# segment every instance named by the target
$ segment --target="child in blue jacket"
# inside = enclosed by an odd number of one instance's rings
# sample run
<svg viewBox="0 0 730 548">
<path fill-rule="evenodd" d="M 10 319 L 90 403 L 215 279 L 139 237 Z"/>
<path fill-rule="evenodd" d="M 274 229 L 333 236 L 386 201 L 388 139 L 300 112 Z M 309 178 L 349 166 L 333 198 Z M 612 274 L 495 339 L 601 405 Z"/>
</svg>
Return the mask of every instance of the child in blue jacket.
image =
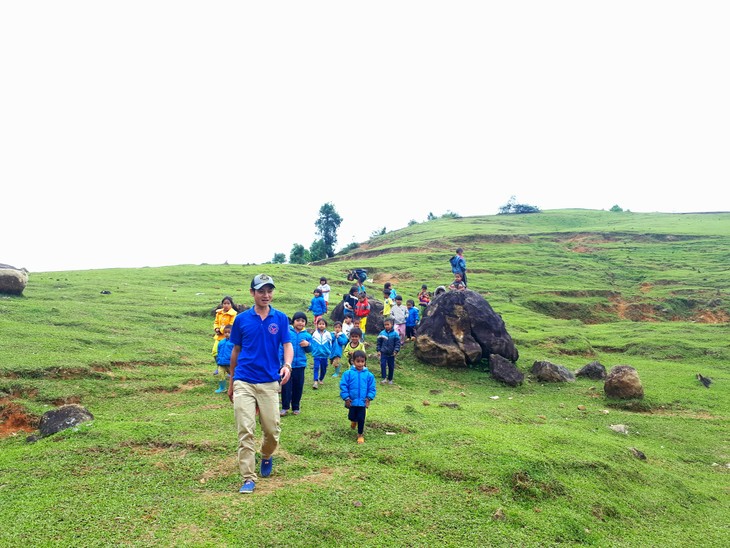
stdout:
<svg viewBox="0 0 730 548">
<path fill-rule="evenodd" d="M 294 415 L 299 415 L 305 377 L 305 371 L 307 364 L 307 354 L 312 352 L 311 335 L 305 328 L 307 323 L 307 317 L 304 312 L 298 311 L 292 316 L 292 324 L 289 328 L 294 354 L 291 365 L 292 369 L 290 380 L 281 387 L 281 398 L 282 408 L 279 415 L 286 416 L 291 405 Z M 279 355 L 281 364 L 283 362 L 283 348 L 280 348 Z"/>
<path fill-rule="evenodd" d="M 413 340 L 415 337 L 416 327 L 419 321 L 419 310 L 415 306 L 414 300 L 410 299 L 407 302 L 407 306 L 408 314 L 406 320 L 406 340 Z"/>
<path fill-rule="evenodd" d="M 344 372 L 340 381 L 340 395 L 348 410 L 348 418 L 351 422 L 351 429 L 357 428 L 357 443 L 364 444 L 364 426 L 367 408 L 376 395 L 376 385 L 374 375 L 365 367 L 367 356 L 363 350 L 358 350 L 353 353 L 353 367 Z"/>
<path fill-rule="evenodd" d="M 231 354 L 234 346 L 230 340 L 231 324 L 223 326 L 222 334 L 224 338 L 218 341 L 216 358 L 217 368 L 223 372 L 223 377 L 219 384 L 218 389 L 215 390 L 215 393 L 220 393 L 227 392 L 227 379 L 230 378 L 229 370 Z"/>
<path fill-rule="evenodd" d="M 380 359 L 381 373 L 381 383 L 393 384 L 393 376 L 395 365 L 395 357 L 400 350 L 401 344 L 399 335 L 394 329 L 394 319 L 387 317 L 383 320 L 384 328 L 378 336 L 376 348 Z M 386 376 L 386 367 L 387 369 L 387 379 Z"/>
<path fill-rule="evenodd" d="M 327 308 L 327 304 L 322 295 L 322 290 L 318 288 L 313 291 L 314 296 L 311 300 L 310 306 L 308 308 L 309 311 L 311 311 L 314 317 L 314 323 L 316 327 L 318 320 L 325 314 Z"/>
<path fill-rule="evenodd" d="M 338 377 L 340 373 L 340 362 L 343 353 L 343 349 L 349 340 L 346 334 L 343 332 L 342 323 L 338 321 L 334 323 L 334 329 L 332 333 L 332 350 L 330 356 L 330 364 L 335 368 L 332 377 Z"/>
<path fill-rule="evenodd" d="M 322 384 L 326 373 L 328 361 L 332 351 L 332 347 L 333 343 L 331 334 L 327 329 L 327 323 L 324 318 L 320 318 L 316 323 L 317 328 L 312 334 L 312 355 L 314 359 L 313 370 L 314 381 L 313 388 L 316 390 L 320 384 Z"/>
</svg>

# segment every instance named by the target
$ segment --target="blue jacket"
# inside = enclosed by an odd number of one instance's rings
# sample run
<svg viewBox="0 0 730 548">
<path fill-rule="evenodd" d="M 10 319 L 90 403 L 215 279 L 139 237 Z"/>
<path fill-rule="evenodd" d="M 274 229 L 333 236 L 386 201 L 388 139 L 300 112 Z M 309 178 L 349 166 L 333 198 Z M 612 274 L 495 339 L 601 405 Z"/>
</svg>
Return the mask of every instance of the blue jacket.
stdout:
<svg viewBox="0 0 730 548">
<path fill-rule="evenodd" d="M 385 356 L 391 356 L 400 351 L 400 335 L 393 329 L 389 332 L 383 329 L 378 336 L 377 341 L 376 348 L 378 352 Z"/>
<path fill-rule="evenodd" d="M 310 305 L 308 308 L 309 312 L 310 310 L 314 316 L 318 316 L 322 315 L 326 312 L 327 308 L 327 303 L 321 295 L 318 297 L 313 297 Z"/>
<path fill-rule="evenodd" d="M 349 398 L 352 406 L 364 407 L 366 398 L 372 401 L 376 395 L 376 388 L 375 377 L 366 367 L 360 372 L 353 366 L 342 375 L 340 382 L 340 395 L 343 401 Z"/>
<path fill-rule="evenodd" d="M 320 333 L 317 329 L 311 334 L 312 352 L 312 356 L 315 358 L 329 358 L 330 356 L 333 344 L 331 333 L 326 330 Z"/>
<path fill-rule="evenodd" d="M 333 331 L 331 334 L 333 340 L 331 353 L 330 358 L 342 357 L 343 349 L 348 341 L 348 337 L 342 332 L 337 336 Z"/>
<path fill-rule="evenodd" d="M 303 368 L 307 366 L 307 354 L 312 352 L 312 346 L 311 335 L 308 331 L 304 330 L 298 333 L 294 330 L 293 326 L 289 326 L 290 338 L 293 346 L 294 356 L 292 362 L 292 368 Z M 300 346 L 300 342 L 304 340 L 310 342 L 310 345 L 303 348 Z M 283 364 L 283 348 L 280 346 L 279 355 L 280 362 Z"/>
<path fill-rule="evenodd" d="M 459 273 L 463 274 L 466 270 L 466 266 L 465 259 L 458 255 L 454 255 L 450 260 L 453 274 Z"/>
<path fill-rule="evenodd" d="M 222 338 L 218 343 L 217 349 L 216 364 L 227 367 L 230 366 L 230 361 L 231 355 L 234 345 L 229 338 Z"/>
<path fill-rule="evenodd" d="M 419 313 L 418 309 L 414 306 L 408 310 L 408 314 L 406 320 L 406 326 L 416 327 L 419 319 Z"/>
</svg>

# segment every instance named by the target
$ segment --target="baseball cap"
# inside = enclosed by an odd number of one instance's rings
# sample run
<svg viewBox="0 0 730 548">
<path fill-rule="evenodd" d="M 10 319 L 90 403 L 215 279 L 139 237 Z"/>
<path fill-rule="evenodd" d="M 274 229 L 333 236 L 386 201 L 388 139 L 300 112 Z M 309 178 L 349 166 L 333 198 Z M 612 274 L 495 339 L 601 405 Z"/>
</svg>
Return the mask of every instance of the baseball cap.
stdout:
<svg viewBox="0 0 730 548">
<path fill-rule="evenodd" d="M 260 274 L 255 276 L 251 282 L 251 289 L 257 290 L 267 285 L 275 286 L 273 278 L 265 274 Z"/>
</svg>

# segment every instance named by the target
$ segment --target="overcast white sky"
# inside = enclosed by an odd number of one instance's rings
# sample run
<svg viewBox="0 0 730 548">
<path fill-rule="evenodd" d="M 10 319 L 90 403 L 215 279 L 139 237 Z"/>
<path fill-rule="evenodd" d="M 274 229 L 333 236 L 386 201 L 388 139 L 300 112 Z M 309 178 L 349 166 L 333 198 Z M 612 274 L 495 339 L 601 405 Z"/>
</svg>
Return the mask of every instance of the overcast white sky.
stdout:
<svg viewBox="0 0 730 548">
<path fill-rule="evenodd" d="M 35 271 L 269 261 L 277 251 L 288 255 L 294 242 L 310 246 L 320 205 L 331 201 L 343 219 L 337 247 L 367 239 L 374 230 L 400 228 L 450 210 L 464 216 L 493 214 L 510 198 L 545 209 L 570 208 L 608 209 L 615 204 L 632 211 L 730 211 L 730 1 L 396 1 L 279 1 L 275 2 L 103 1 L 0 2 L 0 262 Z"/>
</svg>

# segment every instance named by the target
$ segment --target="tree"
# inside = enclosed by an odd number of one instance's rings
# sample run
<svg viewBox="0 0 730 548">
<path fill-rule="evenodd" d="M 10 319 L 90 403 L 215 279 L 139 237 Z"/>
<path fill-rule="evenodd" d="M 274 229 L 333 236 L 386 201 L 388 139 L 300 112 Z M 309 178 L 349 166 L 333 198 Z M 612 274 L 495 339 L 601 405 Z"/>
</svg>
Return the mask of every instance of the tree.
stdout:
<svg viewBox="0 0 730 548">
<path fill-rule="evenodd" d="M 429 212 L 427 216 L 427 221 L 431 221 L 436 219 L 437 217 L 431 212 Z"/>
<path fill-rule="evenodd" d="M 311 261 L 317 261 L 322 260 L 328 257 L 327 252 L 326 245 L 323 239 L 317 239 L 311 244 L 309 252 Z"/>
<path fill-rule="evenodd" d="M 286 255 L 283 253 L 275 253 L 271 262 L 275 264 L 284 264 L 286 261 Z"/>
<path fill-rule="evenodd" d="M 620 206 L 616 205 L 615 205 L 611 207 L 609 211 L 614 212 L 623 212 L 623 210 Z"/>
<path fill-rule="evenodd" d="M 499 208 L 498 214 L 502 215 L 505 214 L 516 214 L 537 213 L 541 212 L 539 208 L 535 206 L 524 204 L 517 204 L 515 196 L 511 196 L 507 203 Z"/>
<path fill-rule="evenodd" d="M 381 227 L 383 228 L 375 230 L 371 233 L 370 237 L 372 238 L 375 238 L 379 236 L 387 234 L 386 233 L 386 227 Z"/>
<path fill-rule="evenodd" d="M 289 259 L 289 264 L 306 264 L 311 261 L 310 253 L 303 245 L 299 244 L 294 244 L 290 252 Z"/>
<path fill-rule="evenodd" d="M 320 237 L 324 245 L 325 257 L 322 258 L 334 256 L 334 248 L 337 241 L 337 232 L 342 222 L 342 218 L 336 211 L 333 204 L 329 202 L 321 206 L 318 219 L 315 221 L 316 235 Z M 314 252 L 312 260 L 319 260 L 314 258 Z"/>
</svg>

